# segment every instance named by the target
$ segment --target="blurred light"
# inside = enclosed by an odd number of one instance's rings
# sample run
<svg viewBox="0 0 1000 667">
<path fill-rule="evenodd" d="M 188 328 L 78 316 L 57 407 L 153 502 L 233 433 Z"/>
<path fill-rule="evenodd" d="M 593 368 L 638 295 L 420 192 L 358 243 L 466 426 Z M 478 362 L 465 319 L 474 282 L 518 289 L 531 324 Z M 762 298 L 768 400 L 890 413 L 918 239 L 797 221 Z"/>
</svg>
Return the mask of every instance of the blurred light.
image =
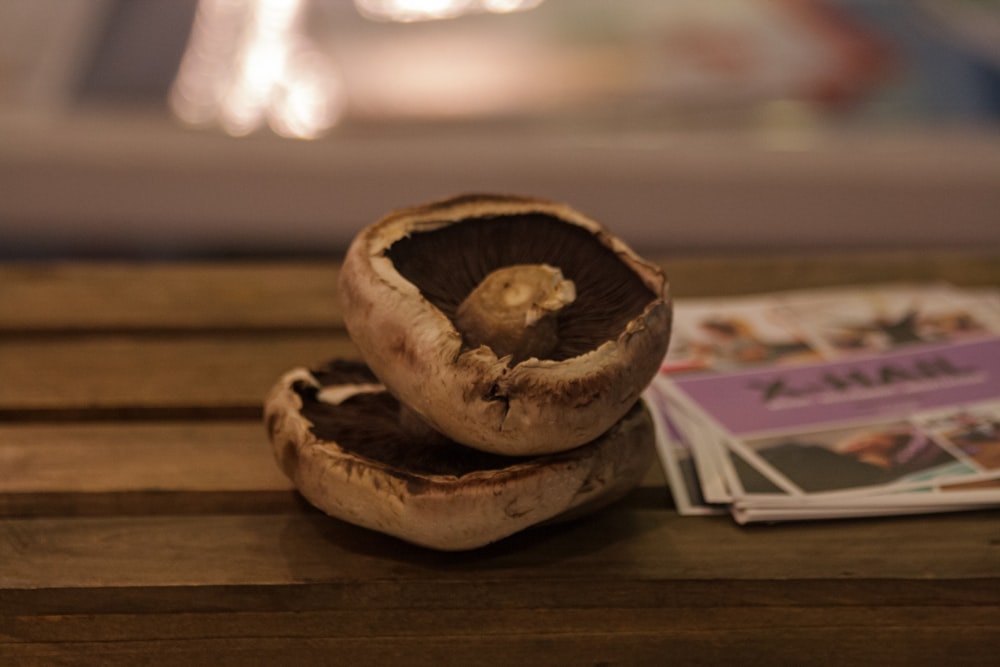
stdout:
<svg viewBox="0 0 1000 667">
<path fill-rule="evenodd" d="M 528 10 L 537 7 L 543 0 L 483 0 L 481 4 L 485 11 L 493 13 L 505 13 Z"/>
<path fill-rule="evenodd" d="M 456 18 L 462 15 L 474 13 L 507 13 L 532 9 L 540 5 L 543 0 L 355 0 L 355 6 L 362 15 L 373 20 L 407 22 Z"/>
<path fill-rule="evenodd" d="M 217 124 L 231 136 L 248 135 L 266 124 L 281 136 L 306 139 L 319 137 L 337 122 L 343 103 L 340 79 L 332 64 L 310 42 L 301 29 L 303 0 L 200 0 L 190 40 L 170 94 L 171 108 L 180 119 L 193 125 Z"/>
<path fill-rule="evenodd" d="M 463 31 L 450 31 L 431 40 L 412 38 L 403 34 L 392 40 L 367 44 L 362 54 L 350 64 L 350 98 L 357 114 L 372 117 L 399 117 L 439 119 L 487 117 L 506 114 L 516 114 L 525 109 L 554 108 L 574 98 L 574 88 L 579 82 L 575 67 L 561 58 L 545 58 L 546 52 L 524 42 L 512 50 L 510 41 Z"/>
</svg>

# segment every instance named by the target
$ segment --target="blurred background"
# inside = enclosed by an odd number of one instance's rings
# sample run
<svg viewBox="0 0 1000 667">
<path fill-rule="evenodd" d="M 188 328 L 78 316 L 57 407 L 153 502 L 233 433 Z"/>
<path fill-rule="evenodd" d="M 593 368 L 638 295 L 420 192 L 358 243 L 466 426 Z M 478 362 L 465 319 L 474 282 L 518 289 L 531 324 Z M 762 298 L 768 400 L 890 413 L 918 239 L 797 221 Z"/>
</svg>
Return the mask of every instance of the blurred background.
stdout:
<svg viewBox="0 0 1000 667">
<path fill-rule="evenodd" d="M 1000 2 L 985 0 L 154 0 L 4 0 L 0 5 L 0 259 L 71 258 L 336 257 L 358 230 L 394 208 L 470 191 L 519 193 L 564 201 L 600 220 L 644 253 L 681 253 L 923 248 L 1000 248 Z"/>
</svg>

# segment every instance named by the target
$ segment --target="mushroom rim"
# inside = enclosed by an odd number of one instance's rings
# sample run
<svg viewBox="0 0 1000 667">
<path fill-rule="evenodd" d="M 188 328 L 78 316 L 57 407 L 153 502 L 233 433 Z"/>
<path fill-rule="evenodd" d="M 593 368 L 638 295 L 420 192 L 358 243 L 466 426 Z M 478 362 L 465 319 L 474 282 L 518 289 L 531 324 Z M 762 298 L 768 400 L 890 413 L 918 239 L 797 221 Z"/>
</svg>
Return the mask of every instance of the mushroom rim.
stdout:
<svg viewBox="0 0 1000 667">
<path fill-rule="evenodd" d="M 601 223 L 566 204 L 542 199 L 509 195 L 465 194 L 412 207 L 398 209 L 387 214 L 360 233 L 355 242 L 364 242 L 366 255 L 372 260 L 378 257 L 386 258 L 391 269 L 393 263 L 385 256 L 394 243 L 416 234 L 430 232 L 466 221 L 487 218 L 503 218 L 536 214 L 546 216 L 558 222 L 586 230 L 597 243 L 612 251 L 646 286 L 657 298 L 668 299 L 669 285 L 662 267 L 644 259 L 627 244 Z M 392 268 L 390 275 L 395 275 L 408 284 L 413 285 Z"/>
<path fill-rule="evenodd" d="M 669 282 L 662 267 L 644 259 L 600 223 L 567 205 L 542 199 L 504 195 L 469 194 L 393 211 L 360 233 L 347 254 L 363 257 L 372 282 L 387 290 L 413 300 L 422 317 L 434 322 L 441 333 L 440 344 L 448 348 L 442 355 L 454 365 L 463 360 L 478 359 L 476 365 L 492 366 L 500 363 L 508 368 L 566 368 L 585 358 L 612 356 L 622 342 L 644 328 L 654 316 L 654 312 L 664 306 L 669 310 L 672 299 Z M 431 232 L 468 221 L 510 218 L 532 214 L 542 215 L 568 227 L 581 228 L 588 232 L 590 240 L 610 251 L 650 292 L 650 298 L 641 311 L 629 320 L 626 326 L 588 351 L 562 359 L 531 357 L 512 364 L 485 345 L 467 348 L 453 320 L 423 293 L 420 287 L 402 274 L 388 255 L 395 243 L 417 234 Z M 670 315 L 666 314 L 668 332 Z"/>
<path fill-rule="evenodd" d="M 618 421 L 598 437 L 571 449 L 548 454 L 509 457 L 516 462 L 502 468 L 470 471 L 461 475 L 413 472 L 346 449 L 336 442 L 319 437 L 314 431 L 315 425 L 302 413 L 305 407 L 302 394 L 294 387 L 298 383 L 305 383 L 319 391 L 328 386 L 319 382 L 311 369 L 299 367 L 286 371 L 265 401 L 265 420 L 271 437 L 275 438 L 279 432 L 288 430 L 287 421 L 292 418 L 295 436 L 275 445 L 292 446 L 299 450 L 308 449 L 321 452 L 331 465 L 346 469 L 346 475 L 351 476 L 349 468 L 356 465 L 367 471 L 382 474 L 404 484 L 409 488 L 420 487 L 420 497 L 450 496 L 467 491 L 475 493 L 491 487 L 503 486 L 521 479 L 559 473 L 559 467 L 573 468 L 601 455 L 605 447 L 609 447 L 622 430 L 634 427 L 633 423 L 649 417 L 652 408 L 640 397 Z M 286 422 L 283 430 L 277 426 L 278 422 Z M 455 441 L 456 446 L 468 447 Z"/>
<path fill-rule="evenodd" d="M 614 438 L 603 437 L 591 456 L 578 458 L 561 467 L 541 466 L 509 480 L 488 479 L 466 487 L 449 480 L 436 486 L 420 477 L 412 481 L 363 464 L 368 460 L 346 460 L 335 450 L 318 444 L 308 428 L 308 420 L 295 408 L 303 396 L 291 386 L 295 377 L 313 373 L 303 368 L 288 372 L 273 388 L 266 399 L 265 416 L 273 451 L 281 468 L 307 502 L 333 518 L 425 548 L 451 552 L 468 551 L 484 547 L 530 528 L 579 519 L 615 503 L 639 486 L 655 458 L 656 427 L 649 404 L 632 412 L 606 433 Z M 542 461 L 554 457 L 536 457 Z"/>
</svg>

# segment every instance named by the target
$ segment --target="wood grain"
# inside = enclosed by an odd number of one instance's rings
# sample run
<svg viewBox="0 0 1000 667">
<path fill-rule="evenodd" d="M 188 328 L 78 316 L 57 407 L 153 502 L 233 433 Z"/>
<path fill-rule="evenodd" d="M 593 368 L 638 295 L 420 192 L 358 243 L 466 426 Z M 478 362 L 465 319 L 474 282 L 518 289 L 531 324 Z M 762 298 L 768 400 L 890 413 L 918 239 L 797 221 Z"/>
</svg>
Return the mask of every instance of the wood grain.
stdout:
<svg viewBox="0 0 1000 667">
<path fill-rule="evenodd" d="M 140 516 L 178 514 L 285 513 L 309 510 L 275 463 L 262 421 L 155 422 L 34 424 L 0 426 L 0 517 Z M 652 465 L 641 485 L 643 492 L 624 502 L 662 508 L 668 497 L 663 471 Z"/>
<path fill-rule="evenodd" d="M 263 425 L 259 421 L 219 422 L 173 422 L 163 423 L 139 421 L 123 423 L 67 423 L 54 426 L 43 424 L 0 426 L 0 517 L 83 516 L 133 516 L 166 514 L 293 512 L 304 504 L 274 462 Z"/>
<path fill-rule="evenodd" d="M 80 417 L 87 411 L 148 408 L 154 419 L 158 409 L 200 408 L 203 413 L 208 409 L 245 408 L 257 411 L 267 392 L 287 370 L 297 366 L 313 366 L 334 358 L 358 358 L 356 348 L 344 335 L 298 335 L 266 334 L 243 336 L 168 337 L 84 336 L 55 340 L 50 339 L 6 341 L 0 349 L 0 415 L 7 411 L 9 419 L 27 415 L 34 410 L 50 418 L 59 413 Z"/>
<path fill-rule="evenodd" d="M 282 490 L 290 487 L 273 460 L 263 424 L 251 421 L 231 422 L 187 422 L 167 423 L 143 422 L 120 424 L 81 424 L 0 426 L 0 494 L 32 492 L 70 492 L 87 493 L 159 489 L 217 491 Z"/>
<path fill-rule="evenodd" d="M 801 524 L 743 529 L 726 517 L 692 519 L 678 516 L 662 507 L 620 506 L 581 521 L 529 531 L 477 552 L 452 554 L 432 552 L 310 512 L 274 515 L 237 515 L 8 519 L 0 522 L 0 562 L 6 563 L 0 581 L 4 589 L 52 587 L 203 586 L 247 584 L 298 584 L 312 582 L 403 581 L 428 582 L 439 576 L 463 585 L 449 595 L 463 597 L 477 580 L 524 580 L 534 585 L 567 585 L 567 581 L 601 581 L 610 590 L 633 581 L 735 579 L 780 582 L 807 580 L 884 580 L 941 579 L 970 594 L 960 581 L 996 577 L 1000 536 L 997 511 L 947 516 Z M 567 604 L 578 592 L 566 591 Z"/>
<path fill-rule="evenodd" d="M 73 664 L 82 659 L 108 664 L 329 664 L 387 665 L 405 661 L 409 665 L 502 665 L 514 660 L 519 664 L 641 665 L 686 664 L 728 664 L 733 655 L 740 655 L 739 665 L 798 664 L 807 655 L 809 664 L 849 664 L 857 660 L 910 665 L 986 665 L 995 646 L 986 633 L 985 620 L 972 609 L 899 607 L 889 614 L 874 608 L 833 608 L 822 606 L 794 609 L 775 607 L 693 609 L 664 606 L 651 608 L 599 610 L 590 609 L 552 610 L 544 607 L 512 610 L 355 611 L 335 613 L 121 615 L 48 618 L 50 633 L 59 639 L 46 641 L 31 634 L 33 619 L 16 619 L 12 632 L 24 640 L 0 645 L 0 659 L 6 654 L 41 664 Z M 913 620 L 921 621 L 921 633 L 912 632 Z"/>
<path fill-rule="evenodd" d="M 173 264 L 81 263 L 0 265 L 0 532 L 0 665 L 493 664 L 828 664 L 987 665 L 1000 647 L 1000 511 L 740 527 L 727 517 L 679 517 L 672 508 L 661 470 L 654 468 L 640 487 L 608 510 L 571 523 L 541 527 L 469 553 L 436 553 L 326 517 L 305 503 L 277 471 L 260 420 L 260 401 L 280 375 L 290 368 L 358 354 L 343 330 L 336 294 L 336 263 L 233 262 Z M 664 257 L 676 296 L 693 297 L 892 280 L 945 280 L 965 285 L 1000 285 L 1000 252 L 985 248 L 982 253 L 809 253 L 781 256 Z"/>
<path fill-rule="evenodd" d="M 337 264 L 233 262 L 229 263 L 188 263 L 152 264 L 115 263 L 11 264 L 0 266 L 0 332 L 104 328 L 113 330 L 162 329 L 170 331 L 255 328 L 335 328 L 341 325 L 337 295 Z"/>
</svg>

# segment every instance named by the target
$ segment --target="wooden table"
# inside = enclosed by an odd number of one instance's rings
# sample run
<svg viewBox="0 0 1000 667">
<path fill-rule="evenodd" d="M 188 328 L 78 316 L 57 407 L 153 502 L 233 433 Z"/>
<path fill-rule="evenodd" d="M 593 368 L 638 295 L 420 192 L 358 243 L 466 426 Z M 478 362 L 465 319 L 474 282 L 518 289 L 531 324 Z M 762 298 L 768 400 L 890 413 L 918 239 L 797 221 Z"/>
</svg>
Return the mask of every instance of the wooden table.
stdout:
<svg viewBox="0 0 1000 667">
<path fill-rule="evenodd" d="M 528 532 L 470 553 L 433 553 L 326 517 L 303 502 L 276 469 L 260 419 L 262 396 L 286 368 L 357 354 L 341 327 L 336 296 L 336 265 L 316 263 L 182 264 L 8 264 L 0 273 L 0 665 L 117 664 L 459 664 L 991 664 L 1000 649 L 1000 512 L 740 527 L 727 517 L 687 518 L 676 515 L 659 470 L 618 506 L 574 523 Z M 883 255 L 664 259 L 678 297 L 892 279 L 947 280 L 969 285 L 1000 285 L 1000 254 L 900 254 Z"/>
</svg>

